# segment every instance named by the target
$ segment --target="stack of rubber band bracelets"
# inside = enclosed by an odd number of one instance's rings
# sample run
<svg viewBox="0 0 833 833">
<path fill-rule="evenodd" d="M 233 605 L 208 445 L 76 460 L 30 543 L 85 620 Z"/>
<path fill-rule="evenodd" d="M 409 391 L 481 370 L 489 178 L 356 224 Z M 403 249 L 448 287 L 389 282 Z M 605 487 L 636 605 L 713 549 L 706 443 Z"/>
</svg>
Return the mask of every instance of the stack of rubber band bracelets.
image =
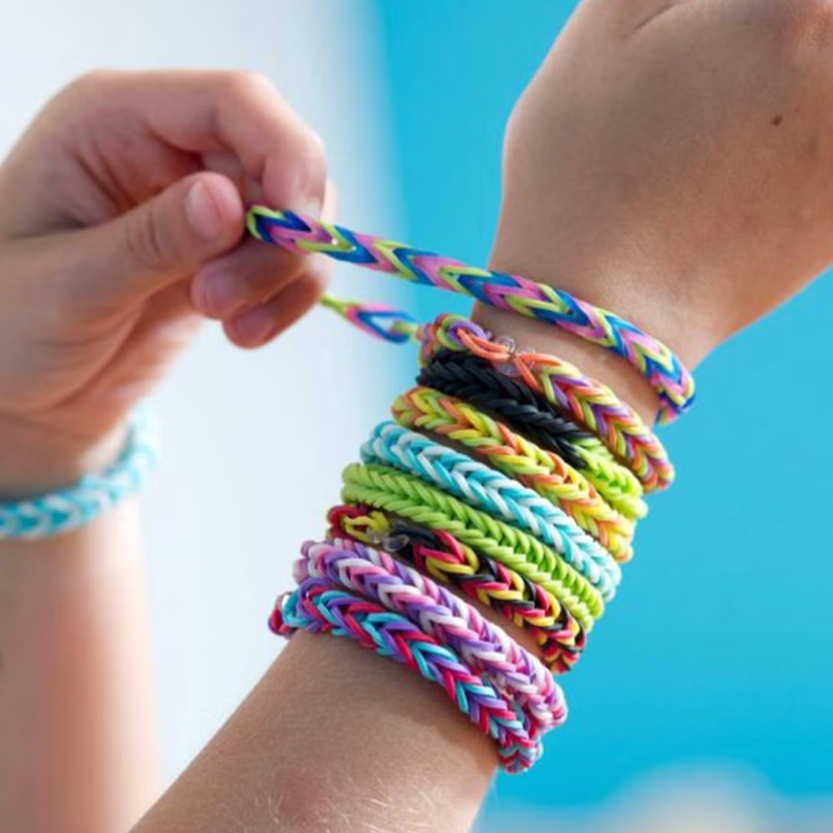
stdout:
<svg viewBox="0 0 833 833">
<path fill-rule="evenodd" d="M 376 426 L 361 450 L 361 460 L 344 471 L 342 504 L 330 510 L 326 540 L 305 543 L 295 567 L 296 589 L 280 598 L 269 624 L 284 636 L 300 629 L 348 638 L 407 667 L 439 685 L 472 723 L 494 740 L 502 766 L 512 773 L 528 769 L 541 754 L 542 734 L 566 720 L 566 703 L 553 674 L 566 672 L 579 660 L 593 626 L 621 583 L 621 565 L 631 559 L 635 523 L 646 514 L 643 494 L 670 486 L 674 472 L 662 445 L 637 414 L 605 387 L 554 356 L 517 350 L 509 338 L 495 338 L 468 319 L 446 314 L 421 328 L 393 309 L 327 299 L 323 303 L 373 335 L 400 342 L 416 338 L 421 347 L 418 383 L 393 403 L 393 420 Z M 254 206 L 247 220 L 255 237 L 299 253 L 320 253 L 420 283 L 468 295 L 482 302 L 553 324 L 620 356 L 648 378 L 661 400 L 660 420 L 669 422 L 693 403 L 693 379 L 668 349 L 627 321 L 560 291 L 516 276 L 472 268 L 443 257 L 298 216 Z M 537 650 L 524 649 L 499 623 L 528 631 Z"/>
</svg>

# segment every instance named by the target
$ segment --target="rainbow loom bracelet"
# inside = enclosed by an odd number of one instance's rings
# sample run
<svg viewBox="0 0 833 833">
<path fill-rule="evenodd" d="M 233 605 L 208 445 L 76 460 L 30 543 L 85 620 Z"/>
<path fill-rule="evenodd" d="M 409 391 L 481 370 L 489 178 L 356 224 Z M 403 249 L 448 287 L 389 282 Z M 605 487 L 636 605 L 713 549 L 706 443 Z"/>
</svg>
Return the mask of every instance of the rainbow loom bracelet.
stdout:
<svg viewBox="0 0 833 833">
<path fill-rule="evenodd" d="M 361 450 L 362 462 L 392 466 L 443 488 L 445 492 L 460 498 L 469 505 L 486 511 L 493 516 L 519 526 L 556 550 L 560 556 L 604 594 L 610 593 L 621 583 L 621 568 L 609 553 L 575 524 L 568 515 L 539 496 L 536 492 L 502 475 L 493 469 L 430 439 L 392 423 L 381 423 Z"/>
<path fill-rule="evenodd" d="M 429 363 L 422 367 L 417 378 L 419 384 L 456 397 L 484 410 L 512 425 L 517 430 L 559 456 L 567 463 L 575 467 L 583 466 L 583 455 L 574 448 L 579 441 L 589 441 L 598 445 L 601 454 L 605 448 L 601 442 L 585 429 L 579 427 L 543 398 L 537 396 L 525 385 L 508 377 L 485 360 L 473 355 L 443 349 L 437 352 Z M 626 468 L 627 475 L 635 479 Z"/>
<path fill-rule="evenodd" d="M 270 627 L 281 636 L 289 636 L 298 629 L 350 638 L 383 657 L 391 658 L 440 686 L 471 722 L 496 741 L 501 764 L 508 772 L 519 772 L 530 768 L 542 753 L 540 737 L 535 737 L 525 716 L 516 712 L 511 706 L 491 685 L 469 669 L 452 650 L 442 645 L 400 614 L 389 611 L 380 605 L 331 588 L 327 583 L 317 579 L 307 579 L 291 594 L 280 599 L 270 619 Z"/>
<path fill-rule="evenodd" d="M 85 475 L 76 485 L 38 497 L 14 502 L 0 503 L 0 539 L 40 539 L 60 535 L 80 528 L 92 522 L 126 498 L 139 490 L 157 463 L 159 452 L 158 424 L 148 405 L 144 402 L 136 408 L 130 418 L 126 446 L 117 460 L 103 472 Z"/>
<path fill-rule="evenodd" d="M 442 437 L 465 446 L 468 451 L 485 459 L 490 465 L 530 487 L 569 514 L 581 528 L 594 536 L 620 561 L 627 561 L 631 556 L 635 524 L 605 501 L 590 482 L 555 454 L 545 451 L 504 425 L 492 419 L 459 399 L 441 394 L 429 388 L 417 387 L 401 395 L 394 404 L 392 411 L 395 420 L 399 425 Z"/>
<path fill-rule="evenodd" d="M 326 543 L 306 542 L 295 566 L 295 580 L 300 583 L 309 578 L 323 579 L 332 585 L 355 593 L 407 618 L 443 645 L 452 649 L 476 671 L 484 676 L 505 697 L 524 713 L 536 731 L 544 731 L 562 724 L 566 718 L 567 711 L 563 693 L 545 667 L 531 654 L 522 648 L 503 631 L 483 618 L 474 608 L 417 571 L 399 562 L 388 553 L 350 540 L 337 539 Z"/>
<path fill-rule="evenodd" d="M 538 644 L 542 662 L 555 673 L 563 673 L 570 670 L 580 657 L 586 643 L 586 632 L 566 607 L 542 587 L 534 584 L 508 568 L 476 553 L 445 532 L 431 532 L 399 522 L 392 523 L 384 514 L 365 507 L 340 506 L 332 509 L 329 515 L 332 525 L 328 539 L 349 538 L 354 541 L 368 543 L 375 540 L 402 560 L 441 583 L 455 585 L 466 595 L 493 609 L 511 623 L 532 633 Z"/>
<path fill-rule="evenodd" d="M 342 496 L 347 503 L 363 503 L 413 521 L 425 527 L 449 532 L 463 542 L 547 588 L 560 599 L 572 597 L 585 603 L 593 616 L 600 618 L 606 602 L 615 594 L 615 588 L 608 580 L 603 591 L 597 588 L 549 547 L 531 535 L 486 514 L 412 476 L 384 466 L 351 464 L 344 470 Z"/>
<path fill-rule="evenodd" d="M 660 421 L 669 422 L 687 410 L 694 401 L 694 379 L 677 357 L 663 344 L 634 325 L 611 312 L 580 300 L 568 293 L 521 277 L 467 266 L 457 261 L 399 243 L 353 232 L 337 225 L 316 220 L 287 211 L 277 211 L 255 204 L 248 210 L 247 223 L 250 233 L 259 239 L 299 253 L 317 253 L 396 276 L 413 283 L 427 285 L 472 297 L 488 305 L 553 324 L 625 359 L 645 377 L 657 392 L 661 402 Z"/>
<path fill-rule="evenodd" d="M 574 366 L 551 355 L 515 351 L 514 347 L 494 340 L 487 331 L 462 316 L 442 314 L 431 324 L 421 327 L 418 336 L 422 345 L 421 358 L 427 364 L 440 347 L 471 353 L 501 366 L 512 365 L 530 389 L 595 432 L 614 454 L 626 463 L 648 491 L 666 488 L 674 481 L 674 471 L 666 451 L 657 437 L 644 423 L 637 413 L 618 398 L 610 388 L 585 376 Z"/>
<path fill-rule="evenodd" d="M 417 380 L 418 384 L 477 407 L 502 421 L 530 441 L 559 457 L 565 464 L 598 482 L 598 488 L 612 504 L 619 500 L 640 503 L 644 490 L 634 474 L 616 460 L 608 449 L 597 437 L 559 434 L 561 417 L 554 415 L 556 410 L 553 405 L 531 391 L 523 384 L 502 377 L 494 367 L 484 368 L 485 361 L 474 356 L 442 350 L 421 370 Z M 503 391 L 520 390 L 517 406 L 502 397 L 494 399 L 499 387 Z"/>
</svg>

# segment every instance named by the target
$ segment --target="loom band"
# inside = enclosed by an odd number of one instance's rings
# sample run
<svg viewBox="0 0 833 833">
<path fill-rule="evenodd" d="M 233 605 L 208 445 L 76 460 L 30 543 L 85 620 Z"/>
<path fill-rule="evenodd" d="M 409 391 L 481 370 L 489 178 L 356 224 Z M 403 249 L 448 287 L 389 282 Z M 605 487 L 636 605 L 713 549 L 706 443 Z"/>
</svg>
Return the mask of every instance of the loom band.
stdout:
<svg viewBox="0 0 833 833">
<path fill-rule="evenodd" d="M 603 495 L 584 474 L 566 463 L 561 457 L 542 448 L 509 428 L 507 424 L 496 421 L 489 416 L 457 398 L 426 387 L 416 387 L 399 396 L 392 407 L 392 414 L 399 425 L 437 434 L 460 444 L 489 459 L 489 463 L 513 475 L 520 474 L 518 466 L 524 466 L 530 477 L 555 479 L 559 488 L 556 498 L 563 507 L 572 508 L 574 499 L 584 508 L 585 502 L 593 507 L 594 515 L 607 517 L 606 512 L 612 512 L 615 520 L 622 518 L 628 525 L 647 514 L 647 506 L 637 496 Z M 564 493 L 563 488 L 574 489 L 578 497 Z M 556 488 L 556 484 L 548 482 L 550 488 Z M 510 459 L 519 463 L 513 464 L 506 461 Z"/>
<path fill-rule="evenodd" d="M 368 503 L 382 508 L 392 513 L 397 512 L 402 517 L 433 529 L 448 529 L 465 544 L 497 562 L 504 564 L 533 583 L 540 586 L 557 599 L 558 603 L 572 614 L 585 630 L 591 630 L 595 620 L 600 618 L 604 611 L 604 600 L 595 588 L 576 573 L 554 577 L 541 569 L 507 544 L 490 542 L 487 534 L 475 527 L 465 527 L 459 522 L 449 522 L 441 512 L 423 508 L 418 505 L 408 505 L 408 500 L 390 496 L 380 490 L 374 490 L 372 486 L 350 485 L 343 488 L 344 500 L 357 504 Z"/>
<path fill-rule="evenodd" d="M 425 530 L 400 521 L 391 521 L 388 517 L 365 506 L 340 506 L 331 511 L 332 525 L 327 536 L 331 541 L 343 536 L 355 540 L 354 529 L 363 530 L 371 524 L 376 525 L 377 520 L 366 517 L 371 514 L 380 516 L 383 522 L 376 527 L 381 534 L 378 539 L 386 549 L 390 548 L 397 558 L 404 558 L 423 572 L 444 583 L 448 583 L 447 574 L 475 576 L 482 569 L 484 579 L 502 583 L 508 587 L 501 593 L 504 599 L 510 598 L 523 599 L 526 610 L 539 609 L 541 617 L 547 617 L 551 626 L 565 619 L 561 634 L 574 637 L 581 629 L 557 599 L 548 592 L 512 570 L 487 558 L 482 558 L 447 532 Z M 393 537 L 403 542 L 394 546 L 390 543 Z"/>
<path fill-rule="evenodd" d="M 354 301 L 336 299 L 329 295 L 323 295 L 319 303 L 323 306 L 331 310 L 370 336 L 393 343 L 406 343 L 412 339 L 417 326 L 409 315 L 388 306 L 376 304 L 364 304 Z"/>
<path fill-rule="evenodd" d="M 471 580 L 480 580 L 480 589 L 473 594 L 487 605 L 492 598 L 501 601 L 515 600 L 517 609 L 522 610 L 528 622 L 534 615 L 537 627 L 546 627 L 552 636 L 556 636 L 564 648 L 575 648 L 577 640 L 583 644 L 583 630 L 567 610 L 548 592 L 512 570 L 485 557 L 481 558 L 446 532 L 428 533 L 404 526 L 400 523 L 394 525 L 395 532 L 410 540 L 410 545 L 397 553 L 407 552 L 406 558 L 424 572 L 431 572 L 433 564 L 440 565 L 436 571 L 441 578 L 449 574 L 468 576 Z M 464 573 L 453 569 L 455 565 L 463 566 Z"/>
<path fill-rule="evenodd" d="M 428 574 L 441 583 L 456 586 L 465 594 L 490 608 L 516 626 L 530 633 L 538 644 L 541 660 L 556 673 L 565 673 L 572 669 L 584 650 L 587 632 L 564 606 L 544 588 L 534 584 L 510 569 L 485 557 L 481 558 L 446 532 L 431 532 L 399 523 L 389 523 L 389 528 L 413 541 L 396 551 L 396 557 Z M 344 528 L 351 518 L 360 519 L 361 513 L 371 511 L 366 507 L 346 507 L 339 507 L 338 526 L 330 530 L 330 538 L 353 537 Z M 446 550 L 430 549 L 443 546 Z"/>
<path fill-rule="evenodd" d="M 487 559 L 483 569 L 491 569 L 491 573 L 477 573 L 469 572 L 468 576 L 452 570 L 445 572 L 438 570 L 435 576 L 437 581 L 458 587 L 462 592 L 493 610 L 515 626 L 529 632 L 538 644 L 542 662 L 555 673 L 565 673 L 571 670 L 580 657 L 586 644 L 586 632 L 566 609 L 561 606 L 561 614 L 557 620 L 551 613 L 551 606 L 545 604 L 539 608 L 532 600 L 522 598 L 516 581 L 510 581 L 506 576 L 520 578 L 516 573 Z M 421 569 L 417 548 L 407 548 L 396 555 Z M 533 586 L 537 592 L 533 594 L 536 600 L 545 597 L 558 607 L 558 602 L 543 588 Z M 423 563 L 430 564 L 430 555 Z"/>
<path fill-rule="evenodd" d="M 558 455 L 570 466 L 581 471 L 591 466 L 584 460 L 588 450 L 594 452 L 596 488 L 612 502 L 617 499 L 628 498 L 642 500 L 643 488 L 636 476 L 617 460 L 599 438 L 581 431 L 570 433 L 572 425 L 557 408 L 519 382 L 508 378 L 484 360 L 471 354 L 440 351 L 419 371 L 418 384 L 461 399 L 511 426 L 527 439 Z"/>
<path fill-rule="evenodd" d="M 496 345 L 489 332 L 459 316 L 445 314 L 438 317 L 435 322 L 419 328 L 418 337 L 422 345 L 421 361 L 431 360 L 435 335 L 445 329 L 456 328 L 458 350 L 466 350 L 494 363 L 513 363 L 526 384 L 561 410 L 571 415 L 595 432 L 634 472 L 648 491 L 664 488 L 673 482 L 674 472 L 664 447 L 635 411 L 620 400 L 610 388 L 585 376 L 572 364 L 548 355 L 535 353 L 528 363 L 505 346 Z M 551 377 L 558 375 L 555 385 Z"/>
<path fill-rule="evenodd" d="M 516 428 L 557 454 L 572 466 L 581 466 L 581 458 L 573 451 L 573 445 L 580 440 L 593 440 L 592 435 L 580 428 L 547 403 L 543 404 L 524 386 L 500 373 L 486 361 L 476 357 L 444 350 L 436 353 L 431 362 L 421 368 L 417 380 L 419 384 L 462 399 L 488 413 L 513 424 Z"/>
<path fill-rule="evenodd" d="M 577 588 L 577 592 L 567 584 L 550 578 L 530 566 L 519 565 L 519 571 L 504 565 L 487 555 L 477 553 L 469 544 L 462 544 L 465 548 L 465 558 L 456 563 L 439 559 L 425 571 L 436 580 L 447 584 L 450 579 L 473 578 L 486 569 L 490 569 L 490 577 L 497 575 L 496 566 L 508 571 L 510 575 L 523 577 L 525 591 L 532 587 L 548 596 L 554 609 L 562 611 L 566 623 L 573 621 L 578 623 L 583 631 L 589 632 L 603 611 L 603 602 L 590 586 Z M 442 520 L 420 515 L 420 522 L 441 533 Z M 504 600 L 513 597 L 519 599 L 525 598 L 522 592 L 509 586 L 500 592 Z M 365 510 L 369 505 L 358 499 L 351 506 L 357 510 Z M 477 535 L 458 530 L 458 535 L 477 541 Z M 403 507 L 404 519 L 419 513 Z M 345 523 L 341 534 L 350 537 L 349 524 Z M 368 489 L 363 493 L 373 499 L 372 491 Z M 587 595 L 589 600 L 581 599 L 580 593 Z M 495 550 L 494 546 L 484 544 L 485 548 Z"/>
<path fill-rule="evenodd" d="M 547 730 L 563 723 L 566 711 L 563 693 L 542 663 L 501 629 L 484 618 L 469 604 L 384 551 L 357 543 L 349 539 L 336 539 L 327 543 L 305 542 L 295 568 L 296 581 L 316 578 L 380 604 L 387 609 L 404 616 L 443 645 L 450 648 L 475 671 L 485 677 L 506 698 L 529 718 L 533 733 Z"/>
<path fill-rule="evenodd" d="M 362 446 L 361 456 L 363 463 L 388 465 L 432 483 L 464 501 L 470 506 L 486 511 L 497 518 L 518 526 L 548 545 L 604 594 L 611 594 L 621 581 L 621 568 L 614 558 L 578 527 L 568 515 L 545 500 L 532 490 L 510 480 L 494 470 L 426 437 L 398 426 L 394 423 L 382 423 L 375 428 L 368 442 Z"/>
<path fill-rule="evenodd" d="M 589 304 L 564 291 L 519 276 L 467 266 L 458 261 L 399 243 L 353 232 L 343 227 L 288 212 L 274 211 L 261 206 L 250 206 L 246 223 L 254 236 L 294 251 L 318 253 L 397 276 L 413 283 L 431 286 L 476 298 L 485 304 L 549 323 L 614 353 L 635 367 L 652 384 L 660 399 L 660 420 L 671 421 L 690 407 L 694 399 L 694 384 L 692 376 L 676 356 L 666 346 L 631 323 L 609 311 Z"/>
<path fill-rule="evenodd" d="M 579 617 L 583 624 L 602 615 L 605 599 L 599 591 L 567 563 L 557 557 L 553 550 L 533 537 L 481 512 L 411 476 L 383 467 L 353 465 L 344 470 L 342 495 L 345 503 L 366 504 L 435 530 L 447 531 L 466 544 L 543 586 Z"/>
<path fill-rule="evenodd" d="M 329 515 L 331 525 L 328 535 L 332 540 L 343 536 L 365 543 L 379 543 L 398 556 L 405 552 L 410 552 L 409 561 L 431 575 L 434 570 L 431 563 L 438 562 L 443 566 L 436 570 L 436 577 L 441 579 L 445 573 L 472 574 L 481 568 L 481 558 L 471 549 L 443 530 L 429 531 L 400 520 L 393 520 L 383 513 L 374 511 L 368 506 L 355 506 L 343 505 L 332 509 Z M 508 568 L 486 559 L 486 564 L 493 573 L 498 570 L 510 577 L 516 590 L 526 591 L 530 597 L 540 594 L 548 599 L 544 606 L 551 611 L 554 618 L 561 615 L 562 606 L 554 597 Z M 372 528 L 375 535 L 367 535 L 364 530 Z M 403 543 L 394 545 L 391 539 L 399 539 Z"/>
<path fill-rule="evenodd" d="M 459 365 L 453 362 L 443 363 L 442 368 L 435 361 L 420 374 L 419 380 L 430 386 L 412 389 L 395 402 L 392 410 L 395 420 L 406 427 L 432 430 L 467 446 L 480 456 L 487 458 L 489 464 L 513 476 L 534 475 L 527 484 L 573 517 L 582 529 L 593 534 L 619 560 L 629 560 L 635 525 L 612 505 L 606 503 L 599 492 L 579 470 L 585 465 L 581 454 L 571 447 L 571 456 L 580 463 L 577 469 L 550 445 L 535 442 L 538 437 L 534 431 L 522 429 L 527 421 L 511 407 L 505 407 L 484 388 L 478 388 L 478 380 L 497 372 L 478 367 L 476 373 L 466 365 L 483 361 L 469 356 Z M 645 508 L 639 498 L 629 498 L 631 514 Z M 503 422 L 493 419 L 489 410 L 499 415 Z M 546 494 L 540 490 L 543 480 L 547 480 Z M 459 354 L 445 353 L 447 357 L 459 358 Z M 478 411 L 482 400 L 488 406 Z M 511 430 L 510 425 L 521 430 L 518 434 Z M 549 472 L 542 470 L 542 460 Z M 417 399 L 407 404 L 408 397 Z M 462 382 L 469 377 L 471 384 Z"/>
<path fill-rule="evenodd" d="M 366 649 L 393 660 L 441 687 L 449 698 L 470 721 L 496 742 L 501 766 L 509 772 L 519 772 L 529 769 L 542 755 L 541 737 L 531 737 L 527 719 L 516 711 L 491 685 L 465 666 L 454 652 L 422 632 L 403 616 L 386 610 L 381 606 L 331 588 L 324 581 L 309 579 L 281 601 L 270 618 L 270 627 L 283 636 L 301 629 L 314 633 L 328 633 L 336 637 L 350 638 Z"/>
<path fill-rule="evenodd" d="M 540 584 L 538 577 L 559 582 L 575 596 L 590 603 L 598 599 L 610 601 L 616 593 L 616 585 L 597 568 L 585 567 L 586 575 L 547 544 L 523 530 L 476 508 L 414 475 L 402 472 L 393 467 L 375 464 L 349 466 L 344 473 L 345 486 L 366 486 L 388 495 L 384 502 L 367 500 L 373 506 L 398 515 L 397 505 L 408 509 L 411 514 L 404 516 L 430 527 L 447 530 L 476 549 L 480 550 L 522 573 L 527 574 L 518 562 L 523 561 L 527 568 L 533 568 L 535 575 L 529 576 Z M 482 539 L 488 539 L 498 544 L 493 553 L 483 547 L 490 546 Z"/>
</svg>

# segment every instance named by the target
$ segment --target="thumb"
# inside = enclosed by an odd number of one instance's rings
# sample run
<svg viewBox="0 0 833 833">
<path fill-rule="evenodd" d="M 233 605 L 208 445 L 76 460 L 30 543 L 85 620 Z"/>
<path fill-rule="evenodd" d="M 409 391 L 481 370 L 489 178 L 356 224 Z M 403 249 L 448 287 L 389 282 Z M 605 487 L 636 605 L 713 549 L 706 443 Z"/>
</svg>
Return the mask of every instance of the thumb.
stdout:
<svg viewBox="0 0 833 833">
<path fill-rule="evenodd" d="M 219 174 L 206 172 L 191 176 L 172 185 L 162 193 L 116 219 L 86 232 L 84 246 L 87 252 L 86 291 L 99 300 L 141 298 L 151 294 L 169 283 L 196 271 L 200 265 L 234 248 L 239 242 L 244 231 L 244 207 L 238 190 L 230 180 Z"/>
</svg>

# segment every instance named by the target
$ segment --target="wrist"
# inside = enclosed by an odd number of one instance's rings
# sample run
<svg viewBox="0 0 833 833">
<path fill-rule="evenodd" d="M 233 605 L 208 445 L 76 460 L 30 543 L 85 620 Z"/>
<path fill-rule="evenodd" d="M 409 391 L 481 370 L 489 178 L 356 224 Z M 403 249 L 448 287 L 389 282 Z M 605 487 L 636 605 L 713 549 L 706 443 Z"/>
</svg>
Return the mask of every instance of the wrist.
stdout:
<svg viewBox="0 0 833 833">
<path fill-rule="evenodd" d="M 73 486 L 86 475 L 104 470 L 116 460 L 124 447 L 128 429 L 124 424 L 117 426 L 101 437 L 90 438 L 59 430 L 45 424 L 38 424 L 21 418 L 0 415 L 0 502 L 27 499 Z"/>
<path fill-rule="evenodd" d="M 524 276 L 537 282 L 566 290 L 585 301 L 616 313 L 666 344 L 691 368 L 710 351 L 712 345 L 702 333 L 693 332 L 683 313 L 683 302 L 672 303 L 663 298 L 662 293 L 654 295 L 639 287 L 651 284 L 644 268 L 636 268 L 624 274 L 622 265 L 612 266 L 596 258 L 591 264 L 577 252 L 572 258 L 567 247 L 557 250 L 551 241 L 547 246 L 528 226 L 520 230 L 502 222 L 489 263 L 489 269 Z M 659 409 L 659 399 L 646 379 L 625 361 L 612 353 L 556 327 L 477 303 L 472 318 L 496 336 L 510 336 L 519 349 L 534 348 L 541 352 L 551 353 L 575 365 L 585 374 L 610 387 L 619 398 L 636 410 L 648 425 L 653 424 Z"/>
</svg>

